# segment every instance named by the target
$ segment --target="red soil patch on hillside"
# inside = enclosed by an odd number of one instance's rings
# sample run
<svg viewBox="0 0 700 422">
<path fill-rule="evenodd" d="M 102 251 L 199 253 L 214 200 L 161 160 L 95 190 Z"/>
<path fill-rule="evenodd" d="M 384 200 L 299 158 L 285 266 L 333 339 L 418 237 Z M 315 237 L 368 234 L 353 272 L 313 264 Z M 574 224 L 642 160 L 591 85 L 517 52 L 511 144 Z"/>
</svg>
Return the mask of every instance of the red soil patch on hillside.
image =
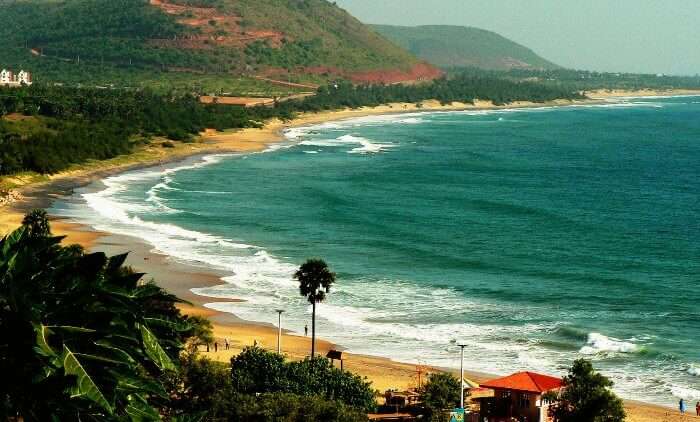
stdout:
<svg viewBox="0 0 700 422">
<path fill-rule="evenodd" d="M 267 30 L 243 30 L 240 25 L 241 17 L 231 14 L 225 14 L 214 8 L 186 6 L 169 3 L 163 0 L 150 0 L 151 5 L 159 8 L 168 14 L 175 16 L 179 23 L 197 29 L 198 33 L 175 39 L 159 39 L 149 41 L 153 44 L 164 47 L 191 49 L 209 49 L 217 45 L 222 46 L 243 47 L 255 41 L 267 41 L 272 47 L 280 47 L 285 36 L 282 32 Z"/>
</svg>

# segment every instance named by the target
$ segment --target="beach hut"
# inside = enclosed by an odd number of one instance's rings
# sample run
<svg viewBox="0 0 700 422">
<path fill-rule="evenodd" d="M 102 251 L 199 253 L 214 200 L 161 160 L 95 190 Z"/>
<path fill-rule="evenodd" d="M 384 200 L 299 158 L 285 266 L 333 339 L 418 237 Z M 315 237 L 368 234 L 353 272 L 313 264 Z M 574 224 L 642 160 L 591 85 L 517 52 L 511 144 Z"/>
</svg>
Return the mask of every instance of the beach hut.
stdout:
<svg viewBox="0 0 700 422">
<path fill-rule="evenodd" d="M 549 422 L 549 402 L 542 398 L 544 394 L 552 391 L 557 392 L 562 389 L 562 379 L 530 372 L 521 372 L 509 376 L 488 381 L 481 384 L 478 390 L 479 396 L 472 399 L 479 403 L 480 421 L 497 422 L 515 420 L 533 422 Z"/>
</svg>

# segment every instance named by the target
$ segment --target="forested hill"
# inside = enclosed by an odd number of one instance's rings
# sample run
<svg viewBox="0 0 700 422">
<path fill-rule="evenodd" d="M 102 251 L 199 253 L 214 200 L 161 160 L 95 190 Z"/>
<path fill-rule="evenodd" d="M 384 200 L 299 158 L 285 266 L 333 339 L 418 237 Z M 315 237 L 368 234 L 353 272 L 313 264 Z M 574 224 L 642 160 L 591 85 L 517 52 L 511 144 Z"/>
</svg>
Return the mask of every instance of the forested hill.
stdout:
<svg viewBox="0 0 700 422">
<path fill-rule="evenodd" d="M 242 75 L 311 82 L 339 78 L 359 81 L 382 82 L 435 78 L 441 73 L 374 32 L 338 6 L 325 0 L 5 0 L 0 0 L 0 36 L 4 40 L 0 53 L 0 67 L 25 67 L 34 70 L 36 78 L 57 81 L 75 76 L 92 81 L 99 75 L 112 75 L 115 80 L 139 72 L 166 72 L 192 75 Z"/>
<path fill-rule="evenodd" d="M 533 69 L 555 69 L 560 67 L 539 56 L 530 49 L 493 32 L 471 27 L 441 25 L 409 27 L 381 25 L 372 25 L 376 31 L 409 51 L 418 57 L 440 67 L 446 68 L 457 67 L 474 67 L 491 70 L 508 70 L 516 68 Z"/>
</svg>

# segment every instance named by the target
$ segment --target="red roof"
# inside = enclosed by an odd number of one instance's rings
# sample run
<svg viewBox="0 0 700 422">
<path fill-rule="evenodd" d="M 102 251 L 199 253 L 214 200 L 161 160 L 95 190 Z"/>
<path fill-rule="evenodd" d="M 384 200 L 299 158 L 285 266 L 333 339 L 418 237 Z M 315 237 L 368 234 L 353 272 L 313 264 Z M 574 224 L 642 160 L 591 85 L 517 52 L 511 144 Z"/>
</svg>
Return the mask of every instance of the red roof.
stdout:
<svg viewBox="0 0 700 422">
<path fill-rule="evenodd" d="M 509 376 L 493 380 L 480 384 L 481 388 L 502 389 L 515 390 L 519 391 L 537 393 L 543 393 L 551 390 L 560 389 L 562 386 L 562 379 L 529 372 L 521 372 Z"/>
</svg>

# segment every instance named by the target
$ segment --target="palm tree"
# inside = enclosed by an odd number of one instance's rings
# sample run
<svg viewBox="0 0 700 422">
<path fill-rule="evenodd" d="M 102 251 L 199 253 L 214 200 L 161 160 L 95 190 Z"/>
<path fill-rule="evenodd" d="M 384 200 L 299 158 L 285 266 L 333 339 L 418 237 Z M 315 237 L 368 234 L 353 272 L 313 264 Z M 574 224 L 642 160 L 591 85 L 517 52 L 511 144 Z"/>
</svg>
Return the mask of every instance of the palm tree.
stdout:
<svg viewBox="0 0 700 422">
<path fill-rule="evenodd" d="M 34 209 L 25 216 L 22 222 L 22 226 L 26 227 L 29 236 L 38 237 L 47 237 L 51 235 L 51 231 L 46 211 L 42 209 Z"/>
<path fill-rule="evenodd" d="M 300 295 L 304 296 L 312 305 L 312 342 L 311 357 L 315 358 L 315 324 L 316 304 L 322 302 L 330 291 L 330 287 L 335 281 L 335 274 L 331 272 L 327 264 L 322 259 L 308 259 L 296 272 L 293 277 L 300 282 Z"/>
</svg>

